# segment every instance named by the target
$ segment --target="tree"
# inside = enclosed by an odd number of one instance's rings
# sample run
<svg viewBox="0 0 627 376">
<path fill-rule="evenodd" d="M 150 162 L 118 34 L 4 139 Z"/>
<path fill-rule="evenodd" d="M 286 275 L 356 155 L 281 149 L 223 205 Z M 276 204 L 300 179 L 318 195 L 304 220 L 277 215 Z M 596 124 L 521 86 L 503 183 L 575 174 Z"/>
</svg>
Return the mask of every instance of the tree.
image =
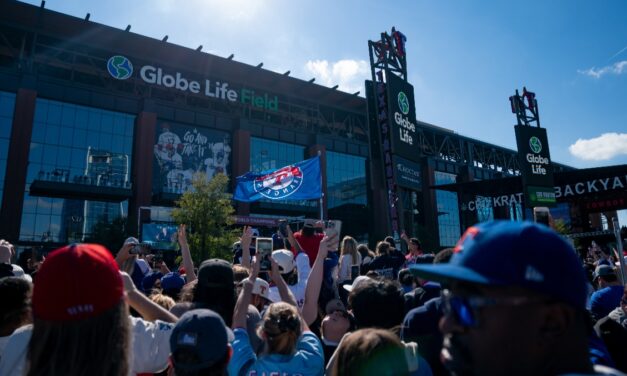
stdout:
<svg viewBox="0 0 627 376">
<path fill-rule="evenodd" d="M 95 224 L 91 228 L 91 233 L 86 237 L 84 241 L 90 243 L 97 243 L 103 245 L 115 254 L 122 245 L 127 237 L 130 236 L 127 229 L 127 218 L 119 216 L 111 221 L 108 220 L 106 216 L 101 216 Z"/>
<path fill-rule="evenodd" d="M 178 207 L 173 210 L 173 219 L 180 224 L 186 224 L 190 232 L 188 240 L 192 257 L 196 265 L 209 258 L 220 258 L 230 260 L 232 244 L 237 238 L 237 231 L 231 227 L 234 222 L 233 217 L 234 211 L 231 201 L 231 195 L 226 192 L 229 180 L 225 174 L 217 174 L 208 182 L 205 173 L 198 173 L 193 176 L 192 183 L 193 189 L 184 193 L 176 203 Z"/>
</svg>

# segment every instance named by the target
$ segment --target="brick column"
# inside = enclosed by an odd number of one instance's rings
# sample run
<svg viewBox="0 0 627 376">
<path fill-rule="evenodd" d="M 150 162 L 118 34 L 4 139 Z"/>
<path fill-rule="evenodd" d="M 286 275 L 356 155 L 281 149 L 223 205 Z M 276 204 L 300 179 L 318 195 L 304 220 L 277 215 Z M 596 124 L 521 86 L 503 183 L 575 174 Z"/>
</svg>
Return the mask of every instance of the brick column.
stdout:
<svg viewBox="0 0 627 376">
<path fill-rule="evenodd" d="M 143 206 L 150 206 L 152 199 L 153 167 L 153 149 L 156 137 L 156 130 L 157 116 L 155 112 L 143 111 L 137 115 L 135 123 L 134 141 L 134 148 L 132 172 L 133 194 L 129 204 L 129 221 L 128 223 L 131 233 L 138 234 L 140 229 L 137 228 L 138 219 L 137 217 L 139 208 Z M 140 219 L 145 221 L 150 219 L 148 211 L 142 211 Z"/>
<path fill-rule="evenodd" d="M 2 209 L 0 213 L 0 237 L 16 243 L 19 237 L 26 179 L 31 138 L 37 94 L 35 90 L 19 88 L 17 92 L 8 155 L 2 202 Z"/>
<path fill-rule="evenodd" d="M 314 145 L 310 146 L 307 152 L 309 158 L 316 157 L 320 151 L 321 172 L 322 182 L 322 190 L 324 195 L 323 206 L 323 215 L 325 219 L 328 219 L 328 206 L 327 201 L 328 197 L 327 186 L 327 172 L 326 153 L 326 149 L 325 145 L 319 144 Z M 319 214 L 319 207 L 318 212 Z"/>
<path fill-rule="evenodd" d="M 244 174 L 250 171 L 250 146 L 251 138 L 250 131 L 241 129 L 239 129 L 234 131 L 233 136 L 233 144 L 231 182 L 232 191 L 234 191 L 236 184 L 236 177 Z M 250 204 L 245 202 L 234 201 L 236 205 L 236 214 L 242 216 L 248 216 L 250 213 Z"/>
</svg>

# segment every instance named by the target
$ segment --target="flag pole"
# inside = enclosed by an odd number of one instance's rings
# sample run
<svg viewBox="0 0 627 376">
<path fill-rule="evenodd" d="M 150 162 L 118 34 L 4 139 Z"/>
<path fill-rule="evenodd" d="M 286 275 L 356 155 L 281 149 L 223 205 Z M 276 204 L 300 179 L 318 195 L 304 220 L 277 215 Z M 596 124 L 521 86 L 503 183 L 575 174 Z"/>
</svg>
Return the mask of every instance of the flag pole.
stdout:
<svg viewBox="0 0 627 376">
<path fill-rule="evenodd" d="M 323 209 L 324 199 L 324 195 L 322 183 L 323 183 L 322 174 L 322 167 L 320 164 L 320 178 L 321 196 L 319 200 L 320 214 L 320 220 L 324 220 L 324 213 Z M 319 158 L 319 163 L 321 164 L 322 163 L 321 156 L 321 151 L 319 150 L 318 149 L 317 154 Z"/>
</svg>

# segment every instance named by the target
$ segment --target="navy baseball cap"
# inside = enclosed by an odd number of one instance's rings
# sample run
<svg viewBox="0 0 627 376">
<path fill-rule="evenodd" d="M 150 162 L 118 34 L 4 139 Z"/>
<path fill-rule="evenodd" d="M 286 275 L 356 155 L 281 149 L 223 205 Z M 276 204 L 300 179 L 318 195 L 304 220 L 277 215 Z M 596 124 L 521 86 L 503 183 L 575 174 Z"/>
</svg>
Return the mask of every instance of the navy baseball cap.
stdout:
<svg viewBox="0 0 627 376">
<path fill-rule="evenodd" d="M 161 285 L 162 289 L 167 290 L 180 290 L 185 284 L 185 279 L 177 272 L 170 272 L 161 277 Z"/>
<path fill-rule="evenodd" d="M 171 334 L 170 341 L 170 347 L 174 368 L 187 371 L 196 371 L 213 366 L 217 362 L 221 360 L 226 356 L 230 342 L 234 340 L 233 332 L 226 325 L 220 315 L 213 311 L 208 309 L 196 309 L 187 312 L 180 317 Z M 195 355 L 190 357 L 189 354 Z"/>
<path fill-rule="evenodd" d="M 583 267 L 571 245 L 549 227 L 532 222 L 490 221 L 469 227 L 456 245 L 451 261 L 447 264 L 423 265 L 411 265 L 410 270 L 415 274 L 425 279 L 443 282 L 460 281 L 485 285 L 504 286 L 517 286 L 542 293 L 582 309 L 586 307 L 587 293 L 587 281 Z"/>
</svg>

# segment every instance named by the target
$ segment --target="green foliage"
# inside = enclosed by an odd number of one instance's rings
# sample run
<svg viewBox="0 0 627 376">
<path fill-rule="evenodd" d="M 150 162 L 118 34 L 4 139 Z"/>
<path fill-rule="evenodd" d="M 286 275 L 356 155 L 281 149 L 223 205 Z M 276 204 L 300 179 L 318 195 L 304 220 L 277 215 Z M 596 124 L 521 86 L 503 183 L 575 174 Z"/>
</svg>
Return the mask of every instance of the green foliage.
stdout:
<svg viewBox="0 0 627 376">
<path fill-rule="evenodd" d="M 110 221 L 103 215 L 91 228 L 91 234 L 86 237 L 85 242 L 88 243 L 95 243 L 103 245 L 115 254 L 122 245 L 127 237 L 129 236 L 127 228 L 127 217 L 118 217 Z"/>
<path fill-rule="evenodd" d="M 189 231 L 188 240 L 192 257 L 196 265 L 209 258 L 220 258 L 230 260 L 232 243 L 237 239 L 237 231 L 232 229 L 234 209 L 231 203 L 231 195 L 226 192 L 229 180 L 225 174 L 217 174 L 208 182 L 204 173 L 199 173 L 194 175 L 192 182 L 193 190 L 184 193 L 176 203 L 178 207 L 174 209 L 173 214 L 174 220 L 179 224 L 186 224 Z"/>
</svg>

